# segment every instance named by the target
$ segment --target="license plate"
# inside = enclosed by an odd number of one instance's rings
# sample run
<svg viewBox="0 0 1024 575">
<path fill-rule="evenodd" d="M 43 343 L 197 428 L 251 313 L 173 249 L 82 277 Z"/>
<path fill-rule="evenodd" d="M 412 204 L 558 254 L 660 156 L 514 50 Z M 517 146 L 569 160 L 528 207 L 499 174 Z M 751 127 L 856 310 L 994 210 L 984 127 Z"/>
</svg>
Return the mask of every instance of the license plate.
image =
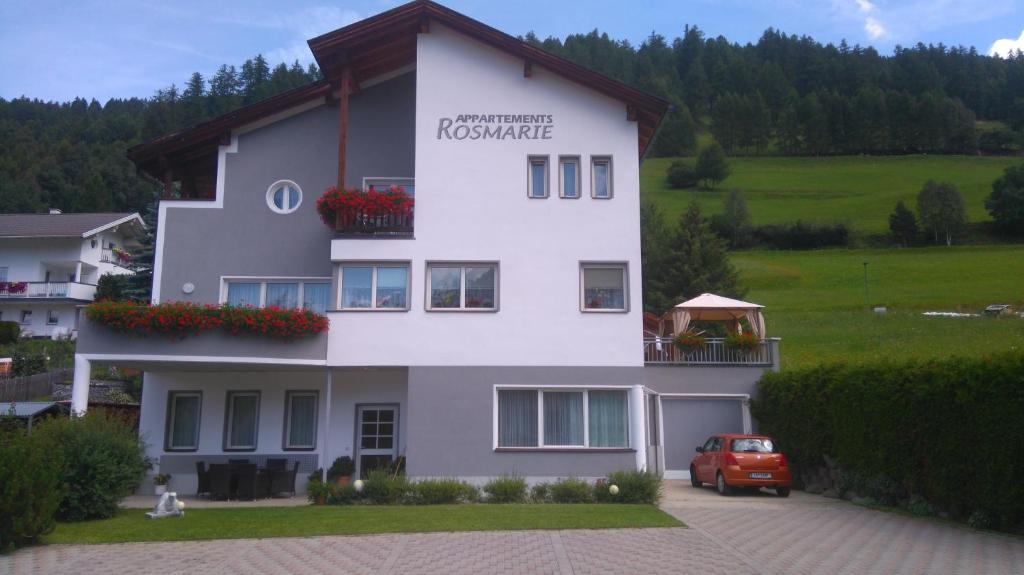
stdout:
<svg viewBox="0 0 1024 575">
<path fill-rule="evenodd" d="M 752 472 L 748 474 L 750 479 L 772 479 L 772 474 L 767 472 Z"/>
</svg>

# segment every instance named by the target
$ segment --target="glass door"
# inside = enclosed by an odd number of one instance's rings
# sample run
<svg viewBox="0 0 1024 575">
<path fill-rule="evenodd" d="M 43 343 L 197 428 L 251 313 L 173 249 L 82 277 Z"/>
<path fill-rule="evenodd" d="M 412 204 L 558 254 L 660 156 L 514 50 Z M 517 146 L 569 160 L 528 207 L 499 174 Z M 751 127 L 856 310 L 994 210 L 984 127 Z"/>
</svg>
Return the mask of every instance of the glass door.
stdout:
<svg viewBox="0 0 1024 575">
<path fill-rule="evenodd" d="M 357 407 L 357 474 L 364 479 L 369 471 L 380 468 L 388 469 L 397 456 L 397 418 L 398 410 L 396 405 L 362 405 Z"/>
</svg>

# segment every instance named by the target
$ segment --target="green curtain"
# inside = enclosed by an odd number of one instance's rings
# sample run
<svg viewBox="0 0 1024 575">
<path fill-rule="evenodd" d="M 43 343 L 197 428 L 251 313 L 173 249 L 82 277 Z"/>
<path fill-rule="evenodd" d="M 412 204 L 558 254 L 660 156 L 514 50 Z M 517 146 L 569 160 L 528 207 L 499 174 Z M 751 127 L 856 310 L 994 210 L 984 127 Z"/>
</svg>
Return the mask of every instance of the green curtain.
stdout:
<svg viewBox="0 0 1024 575">
<path fill-rule="evenodd" d="M 627 392 L 623 390 L 595 391 L 591 389 L 588 393 L 589 399 L 589 438 L 591 447 L 629 447 L 628 428 L 628 405 Z"/>
</svg>

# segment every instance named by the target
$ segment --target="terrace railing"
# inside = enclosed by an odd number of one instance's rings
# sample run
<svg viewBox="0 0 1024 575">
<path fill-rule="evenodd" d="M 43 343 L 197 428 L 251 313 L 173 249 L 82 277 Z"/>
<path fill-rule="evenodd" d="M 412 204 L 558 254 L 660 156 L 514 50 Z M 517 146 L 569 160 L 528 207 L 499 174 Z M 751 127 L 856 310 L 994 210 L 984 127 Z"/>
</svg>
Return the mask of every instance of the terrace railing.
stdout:
<svg viewBox="0 0 1024 575">
<path fill-rule="evenodd" d="M 644 360 L 646 364 L 653 365 L 729 366 L 771 366 L 774 362 L 774 348 L 771 341 L 767 340 L 760 341 L 754 349 L 748 351 L 727 347 L 723 338 L 707 338 L 706 344 L 690 351 L 684 351 L 677 348 L 669 337 L 655 338 L 644 338 Z"/>
<path fill-rule="evenodd" d="M 85 300 L 92 300 L 95 293 L 96 286 L 74 282 L 0 282 L 0 299 L 29 298 L 69 298 Z"/>
<path fill-rule="evenodd" d="M 414 217 L 412 209 L 405 213 L 389 213 L 381 214 L 360 210 L 354 210 L 337 213 L 335 229 L 337 233 L 342 236 L 381 237 L 409 237 L 413 235 L 414 229 Z"/>
</svg>

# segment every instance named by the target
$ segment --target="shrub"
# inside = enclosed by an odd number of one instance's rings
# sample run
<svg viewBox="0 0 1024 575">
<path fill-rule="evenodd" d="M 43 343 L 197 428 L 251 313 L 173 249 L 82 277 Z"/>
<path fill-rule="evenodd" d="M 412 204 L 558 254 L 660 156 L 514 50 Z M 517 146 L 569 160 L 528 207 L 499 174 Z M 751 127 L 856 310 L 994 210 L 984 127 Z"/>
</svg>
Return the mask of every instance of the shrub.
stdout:
<svg viewBox="0 0 1024 575">
<path fill-rule="evenodd" d="M 46 356 L 42 353 L 37 353 L 26 351 L 17 351 L 12 358 L 12 373 L 16 376 L 25 376 L 42 373 L 46 372 Z"/>
<path fill-rule="evenodd" d="M 759 338 L 752 333 L 748 332 L 742 333 L 737 333 L 733 332 L 728 334 L 725 339 L 725 348 L 748 352 L 757 348 L 760 342 Z"/>
<path fill-rule="evenodd" d="M 354 462 L 350 456 L 342 456 L 337 458 L 336 458 L 327 472 L 327 481 L 333 483 L 337 481 L 339 477 L 346 476 L 351 477 L 355 471 L 355 467 Z"/>
<path fill-rule="evenodd" d="M 151 464 L 145 456 L 145 447 L 131 423 L 115 416 L 108 417 L 100 410 L 92 410 L 83 418 L 53 418 L 38 426 L 34 432 L 43 436 L 63 452 L 63 465 L 60 469 L 61 480 L 66 489 L 58 510 L 58 519 L 73 521 L 112 517 L 117 511 L 120 500 L 135 491 Z"/>
<path fill-rule="evenodd" d="M 534 503 L 547 503 L 551 502 L 551 484 L 546 482 L 542 482 L 533 485 L 530 490 L 530 501 Z"/>
<path fill-rule="evenodd" d="M 362 499 L 363 495 L 356 490 L 353 484 L 343 486 L 335 484 L 327 484 L 327 503 L 333 505 L 349 505 L 357 503 Z"/>
<path fill-rule="evenodd" d="M 991 194 L 985 199 L 985 206 L 998 227 L 1005 232 L 1017 235 L 1024 235 L 1024 164 L 1006 168 L 1002 176 L 993 182 Z"/>
<path fill-rule="evenodd" d="M 307 490 L 307 497 L 310 503 L 317 505 L 321 505 L 326 504 L 331 494 L 331 484 L 325 483 L 318 477 L 314 478 L 311 474 L 306 486 Z"/>
<path fill-rule="evenodd" d="M 29 436 L 18 426 L 6 426 L 0 421 L 0 517 L 0 553 L 37 541 L 38 537 L 52 531 L 55 525 L 55 515 L 63 497 L 63 490 L 60 479 L 60 471 L 63 465 L 63 451 L 53 444 L 51 438 L 39 432 Z M 0 413 L 0 420 L 4 419 Z"/>
<path fill-rule="evenodd" d="M 697 174 L 693 166 L 683 160 L 675 160 L 670 165 L 666 172 L 666 178 L 667 182 L 671 188 L 676 189 L 692 188 L 696 186 L 698 182 Z"/>
<path fill-rule="evenodd" d="M 594 497 L 596 501 L 604 503 L 633 503 L 656 504 L 660 501 L 662 493 L 662 478 L 656 473 L 648 471 L 624 470 L 610 473 L 604 480 L 598 482 L 594 488 Z M 619 490 L 618 494 L 612 495 L 609 490 L 611 485 L 617 486 Z"/>
<path fill-rule="evenodd" d="M 754 228 L 754 236 L 757 242 L 765 246 L 780 249 L 815 249 L 827 247 L 841 247 L 849 244 L 850 236 L 849 228 L 844 224 L 819 224 L 798 220 L 792 223 L 765 225 Z"/>
<path fill-rule="evenodd" d="M 20 326 L 17 322 L 11 321 L 0 321 L 0 345 L 8 345 L 17 343 L 20 336 Z"/>
<path fill-rule="evenodd" d="M 695 170 L 697 177 L 705 188 L 712 189 L 720 182 L 726 179 L 730 173 L 729 164 L 723 149 L 717 142 L 712 142 L 699 151 L 695 166 Z"/>
<path fill-rule="evenodd" d="M 484 485 L 483 490 L 487 495 L 487 502 L 492 503 L 522 503 L 526 501 L 527 491 L 527 484 L 525 480 L 522 476 L 511 474 L 504 474 L 490 480 Z"/>
<path fill-rule="evenodd" d="M 555 503 L 588 503 L 593 501 L 593 488 L 590 483 L 585 480 L 572 477 L 561 479 L 550 486 L 551 501 Z"/>
<path fill-rule="evenodd" d="M 126 299 L 126 292 L 129 286 L 130 276 L 119 274 L 108 274 L 101 275 L 97 283 L 97 288 L 94 297 L 97 300 L 112 300 L 117 301 Z"/>
<path fill-rule="evenodd" d="M 386 470 L 373 470 L 368 473 L 364 483 L 364 487 L 361 496 L 369 502 L 379 504 L 394 504 L 403 502 L 412 492 L 412 485 L 404 474 L 391 475 Z M 350 486 L 339 487 L 339 492 Z"/>
<path fill-rule="evenodd" d="M 432 479 L 422 480 L 414 484 L 412 490 L 413 494 L 412 501 L 419 504 L 449 504 L 473 501 L 478 498 L 475 487 L 466 483 L 453 478 Z"/>
</svg>

